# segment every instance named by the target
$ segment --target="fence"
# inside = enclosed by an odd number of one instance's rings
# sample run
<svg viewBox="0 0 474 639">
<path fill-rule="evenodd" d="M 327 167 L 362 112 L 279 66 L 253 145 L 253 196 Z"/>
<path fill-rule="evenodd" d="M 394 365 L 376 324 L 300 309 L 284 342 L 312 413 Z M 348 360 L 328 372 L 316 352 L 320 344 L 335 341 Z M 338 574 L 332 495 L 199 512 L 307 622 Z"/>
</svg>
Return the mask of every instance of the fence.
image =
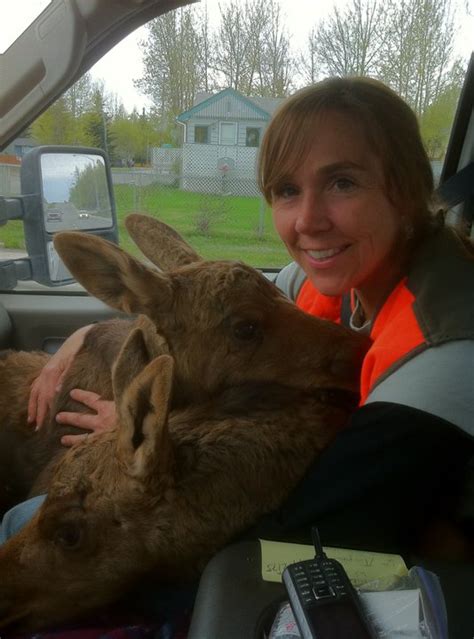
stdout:
<svg viewBox="0 0 474 639">
<path fill-rule="evenodd" d="M 240 176 L 230 171 L 222 171 L 217 175 L 189 174 L 169 172 L 164 180 L 162 173 L 152 169 L 140 169 L 112 170 L 112 178 L 117 208 L 119 212 L 126 213 L 128 209 L 139 210 L 146 212 L 155 212 L 149 207 L 166 208 L 170 207 L 189 215 L 193 213 L 215 217 L 221 214 L 228 213 L 241 208 L 252 209 L 261 217 L 267 205 L 258 188 L 255 178 Z M 263 230 L 263 220 L 260 218 L 258 225 L 261 233 Z"/>
<path fill-rule="evenodd" d="M 120 243 L 127 251 L 138 252 L 123 229 L 122 219 L 130 212 L 141 212 L 155 215 L 175 228 L 193 245 L 200 254 L 209 259 L 240 259 L 256 266 L 269 267 L 280 267 L 288 261 L 288 255 L 272 224 L 270 210 L 259 193 L 255 178 L 245 177 L 231 171 L 221 171 L 216 175 L 184 174 L 176 170 L 180 165 L 173 164 L 167 174 L 156 170 L 136 167 L 112 170 L 112 177 L 116 207 L 120 226 Z M 20 193 L 19 167 L 0 166 L 0 195 L 14 195 Z M 24 248 L 22 225 L 7 224 L 2 230 L 0 238 L 7 248 Z"/>
<path fill-rule="evenodd" d="M 129 213 L 135 211 L 154 215 L 172 226 L 179 232 L 207 259 L 240 259 L 256 266 L 279 267 L 288 262 L 288 255 L 273 226 L 270 209 L 259 192 L 255 178 L 242 177 L 231 173 L 212 176 L 174 172 L 168 174 L 166 180 L 156 171 L 137 168 L 128 170 L 118 169 L 112 171 L 116 206 L 120 221 Z M 128 250 L 132 250 L 125 235 L 121 235 Z"/>
<path fill-rule="evenodd" d="M 181 190 L 194 192 L 251 196 L 260 196 L 255 177 L 256 173 L 257 149 L 252 147 L 199 144 L 187 144 L 182 149 L 166 148 L 152 148 L 152 163 L 157 182 L 166 185 L 178 186 Z"/>
<path fill-rule="evenodd" d="M 4 164 L 0 163 L 0 195 L 7 196 L 19 195 L 21 193 L 20 176 L 20 165 Z"/>
</svg>

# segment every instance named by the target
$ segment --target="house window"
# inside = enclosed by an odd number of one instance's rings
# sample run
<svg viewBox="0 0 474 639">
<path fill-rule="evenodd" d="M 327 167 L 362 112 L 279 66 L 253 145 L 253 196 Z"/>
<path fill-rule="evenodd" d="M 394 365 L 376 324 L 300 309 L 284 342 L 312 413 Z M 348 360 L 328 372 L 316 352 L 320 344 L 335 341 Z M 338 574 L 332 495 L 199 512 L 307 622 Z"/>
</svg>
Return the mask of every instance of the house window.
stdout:
<svg viewBox="0 0 474 639">
<path fill-rule="evenodd" d="M 196 124 L 194 134 L 195 132 L 195 143 L 200 144 L 208 144 L 209 142 L 209 127 L 207 126 L 197 125 Z"/>
<path fill-rule="evenodd" d="M 220 129 L 220 145 L 236 145 L 236 123 L 230 123 L 222 122 Z"/>
<path fill-rule="evenodd" d="M 258 128 L 246 127 L 246 147 L 258 147 L 260 140 L 260 129 Z"/>
</svg>

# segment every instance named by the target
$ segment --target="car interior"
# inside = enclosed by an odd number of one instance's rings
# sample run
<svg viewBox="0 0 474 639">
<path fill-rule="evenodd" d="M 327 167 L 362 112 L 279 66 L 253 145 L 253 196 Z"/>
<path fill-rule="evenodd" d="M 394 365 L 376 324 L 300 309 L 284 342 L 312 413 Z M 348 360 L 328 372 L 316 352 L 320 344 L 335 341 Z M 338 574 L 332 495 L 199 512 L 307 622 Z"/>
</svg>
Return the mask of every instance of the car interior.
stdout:
<svg viewBox="0 0 474 639">
<path fill-rule="evenodd" d="M 0 58 L 0 149 L 4 148 L 113 46 L 138 27 L 166 12 L 187 4 L 188 0 L 127 0 L 116 2 L 54 0 Z M 262 579 L 261 548 L 258 540 L 245 538 L 229 545 L 217 554 L 206 567 L 196 588 L 188 639 L 262 639 L 268 636 L 277 611 L 286 594 L 283 584 Z M 0 259 L 0 349 L 41 350 L 52 354 L 70 334 L 84 325 L 120 316 L 118 312 L 86 294 L 80 286 L 67 278 L 49 283 L 40 276 L 31 278 L 31 274 L 46 272 L 38 267 L 29 258 Z M 457 108 L 438 187 L 439 196 L 450 205 L 450 220 L 474 239 L 474 53 L 470 60 Z M 474 585 L 474 562 L 453 563 L 438 561 L 420 563 L 439 576 L 445 597 L 451 639 L 466 639 L 474 637 L 474 615 L 472 601 Z M 11 219 L 26 219 L 24 202 L 9 196 L 0 198 L 0 227 Z M 115 222 L 95 234 L 114 239 L 117 229 Z M 147 610 L 159 609 L 160 605 L 147 596 Z M 39 238 L 39 231 L 32 221 L 31 238 Z M 32 194 L 36 188 L 24 186 L 23 194 Z M 45 250 L 46 240 L 42 238 L 37 253 Z M 474 495 L 474 477 L 470 478 L 472 489 Z"/>
</svg>

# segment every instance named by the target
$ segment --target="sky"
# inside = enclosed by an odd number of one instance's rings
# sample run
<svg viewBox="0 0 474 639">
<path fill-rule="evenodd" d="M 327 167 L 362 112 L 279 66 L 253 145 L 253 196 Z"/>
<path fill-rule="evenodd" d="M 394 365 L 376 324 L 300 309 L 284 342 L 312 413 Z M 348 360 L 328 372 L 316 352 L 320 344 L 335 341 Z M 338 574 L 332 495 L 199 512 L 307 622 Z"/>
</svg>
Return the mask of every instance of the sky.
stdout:
<svg viewBox="0 0 474 639">
<path fill-rule="evenodd" d="M 99 61 L 91 70 L 94 77 L 103 78 L 110 78 L 115 76 L 112 89 L 112 82 L 106 81 L 106 88 L 120 95 L 126 108 L 129 112 L 134 104 L 138 108 L 150 106 L 149 100 L 138 92 L 133 86 L 132 78 L 139 78 L 142 73 L 141 57 L 136 42 L 146 39 L 147 32 L 145 26 L 131 34 Z M 292 44 L 299 43 L 303 46 L 310 28 L 324 13 L 330 10 L 335 3 L 342 4 L 343 0 L 279 0 L 285 15 L 285 19 L 288 29 L 292 35 Z M 209 15 L 219 15 L 219 3 L 223 0 L 207 0 Z M 127 72 L 116 73 L 117 68 L 122 68 L 126 60 Z M 299 11 L 293 11 L 296 4 Z"/>
<path fill-rule="evenodd" d="M 117 95 L 129 113 L 135 107 L 139 111 L 150 106 L 150 101 L 133 87 L 133 79 L 138 79 L 142 74 L 141 54 L 136 42 L 146 38 L 146 28 L 142 27 L 123 40 L 107 54 L 90 70 L 94 79 L 104 81 L 106 91 Z M 335 4 L 342 5 L 348 0 L 279 0 L 285 17 L 285 22 L 292 37 L 292 45 L 296 48 L 305 46 L 305 41 L 310 28 L 330 11 Z M 20 26 L 25 24 L 42 10 L 49 0 L 15 0 L 13 7 L 4 0 L 0 2 L 0 52 L 3 52 L 8 45 L 21 31 Z M 457 51 L 467 57 L 474 48 L 474 0 L 459 0 L 459 10 L 463 14 L 462 27 L 457 39 Z M 209 15 L 219 15 L 218 4 L 223 0 L 207 0 Z"/>
</svg>

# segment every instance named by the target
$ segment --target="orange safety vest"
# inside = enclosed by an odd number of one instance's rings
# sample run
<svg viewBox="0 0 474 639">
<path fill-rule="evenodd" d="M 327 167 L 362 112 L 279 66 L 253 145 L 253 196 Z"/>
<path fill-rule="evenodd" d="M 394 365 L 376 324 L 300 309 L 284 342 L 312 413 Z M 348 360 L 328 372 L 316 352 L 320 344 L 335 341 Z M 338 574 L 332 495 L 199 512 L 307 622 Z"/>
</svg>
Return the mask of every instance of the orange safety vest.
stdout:
<svg viewBox="0 0 474 639">
<path fill-rule="evenodd" d="M 445 229 L 427 240 L 419 250 L 407 277 L 403 278 L 393 290 L 374 319 L 370 332 L 372 343 L 363 361 L 360 386 L 360 405 L 364 404 L 372 389 L 406 361 L 428 347 L 435 346 L 451 340 L 474 339 L 474 260 L 451 230 Z M 342 297 L 329 297 L 322 294 L 306 279 L 294 301 L 303 310 L 318 317 L 341 323 Z"/>
<path fill-rule="evenodd" d="M 399 365 L 410 355 L 427 345 L 413 310 L 414 295 L 407 289 L 405 277 L 392 292 L 374 321 L 370 333 L 372 344 L 364 359 L 361 372 L 360 392 L 362 405 L 375 384 L 383 378 L 395 365 Z M 340 323 L 341 317 L 342 297 L 328 297 L 317 291 L 310 281 L 306 280 L 300 290 L 296 302 L 299 308 L 313 315 Z"/>
</svg>

